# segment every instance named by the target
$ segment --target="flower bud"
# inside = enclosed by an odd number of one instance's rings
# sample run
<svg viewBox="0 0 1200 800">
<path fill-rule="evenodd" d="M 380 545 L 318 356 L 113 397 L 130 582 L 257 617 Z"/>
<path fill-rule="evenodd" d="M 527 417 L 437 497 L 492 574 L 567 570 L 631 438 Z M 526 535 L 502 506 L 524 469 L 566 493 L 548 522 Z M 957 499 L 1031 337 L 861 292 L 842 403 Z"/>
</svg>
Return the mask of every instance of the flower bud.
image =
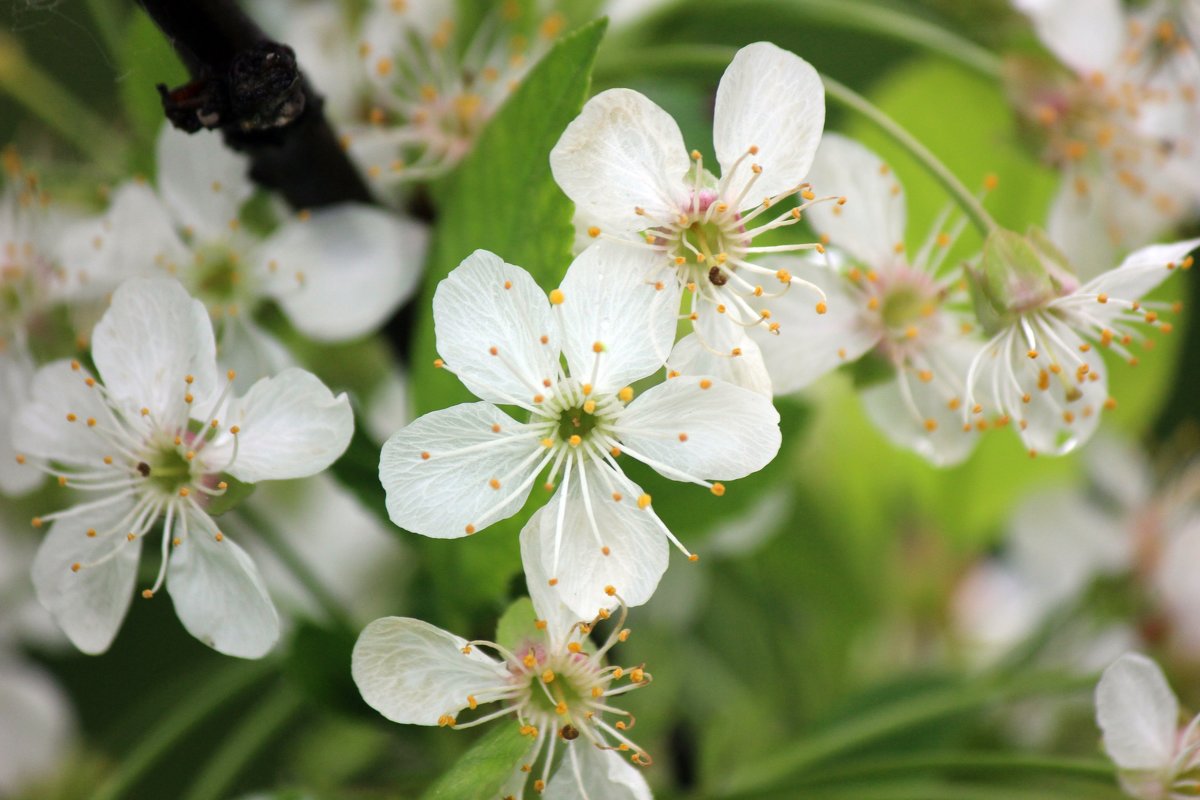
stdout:
<svg viewBox="0 0 1200 800">
<path fill-rule="evenodd" d="M 1041 306 L 1077 288 L 1077 282 L 1066 259 L 1040 229 L 1033 229 L 1025 236 L 999 227 L 988 235 L 978 264 L 965 269 L 978 321 L 989 334 L 993 334 L 1013 321 L 1014 317 Z"/>
</svg>

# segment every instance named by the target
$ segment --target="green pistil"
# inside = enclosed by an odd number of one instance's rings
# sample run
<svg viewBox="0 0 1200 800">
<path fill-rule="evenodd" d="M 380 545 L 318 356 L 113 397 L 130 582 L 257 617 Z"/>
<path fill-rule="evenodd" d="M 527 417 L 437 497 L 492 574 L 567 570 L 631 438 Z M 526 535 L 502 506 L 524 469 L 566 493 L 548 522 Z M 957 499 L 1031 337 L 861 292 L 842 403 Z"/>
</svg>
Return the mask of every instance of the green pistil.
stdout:
<svg viewBox="0 0 1200 800">
<path fill-rule="evenodd" d="M 173 447 L 163 447 L 152 459 L 138 464 L 138 471 L 148 480 L 168 494 L 175 494 L 183 487 L 190 483 L 191 473 L 191 465 L 184 453 Z"/>
<path fill-rule="evenodd" d="M 926 315 L 930 306 L 930 301 L 917 290 L 910 287 L 900 287 L 885 294 L 882 300 L 881 317 L 885 325 L 891 329 L 905 328 L 914 323 Z"/>
<path fill-rule="evenodd" d="M 561 440 L 569 440 L 571 436 L 578 436 L 585 439 L 598 424 L 600 420 L 595 415 L 586 411 L 581 406 L 562 411 L 558 425 L 558 435 Z"/>
</svg>

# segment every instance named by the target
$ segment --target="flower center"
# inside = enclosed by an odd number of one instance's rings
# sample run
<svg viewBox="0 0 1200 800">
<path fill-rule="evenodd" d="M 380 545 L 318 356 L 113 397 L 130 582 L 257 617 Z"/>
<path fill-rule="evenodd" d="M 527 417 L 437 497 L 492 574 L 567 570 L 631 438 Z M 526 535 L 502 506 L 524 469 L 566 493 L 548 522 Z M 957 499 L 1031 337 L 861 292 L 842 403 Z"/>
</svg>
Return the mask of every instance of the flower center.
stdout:
<svg viewBox="0 0 1200 800">
<path fill-rule="evenodd" d="M 192 463 L 181 449 L 170 442 L 163 441 L 153 444 L 149 453 L 136 466 L 138 473 L 145 479 L 147 484 L 163 495 L 169 497 L 177 496 L 181 489 L 193 483 Z"/>
<path fill-rule="evenodd" d="M 591 432 L 598 425 L 599 420 L 594 413 L 595 405 L 586 407 L 582 406 L 567 409 L 560 414 L 557 430 L 560 440 L 568 440 L 574 435 L 586 440 Z"/>
<path fill-rule="evenodd" d="M 192 284 L 195 294 L 210 302 L 228 303 L 237 299 L 245 290 L 243 283 L 244 276 L 238 255 L 225 247 L 206 247 L 196 252 L 196 264 Z"/>
</svg>

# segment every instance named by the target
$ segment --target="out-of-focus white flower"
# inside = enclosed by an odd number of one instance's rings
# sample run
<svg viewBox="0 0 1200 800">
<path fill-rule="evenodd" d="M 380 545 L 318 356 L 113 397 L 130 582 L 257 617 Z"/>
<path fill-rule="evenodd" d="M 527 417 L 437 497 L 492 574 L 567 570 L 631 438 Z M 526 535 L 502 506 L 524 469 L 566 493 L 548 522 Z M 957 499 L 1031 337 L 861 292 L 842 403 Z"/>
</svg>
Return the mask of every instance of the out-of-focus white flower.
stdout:
<svg viewBox="0 0 1200 800">
<path fill-rule="evenodd" d="M 1003 652 L 1025 640 L 1053 616 L 1079 602 L 1098 579 L 1123 580 L 1135 595 L 1137 608 L 1146 609 L 1123 638 L 1130 642 L 1164 647 L 1171 656 L 1186 662 L 1200 662 L 1200 603 L 1190 567 L 1200 547 L 1200 468 L 1180 469 L 1168 484 L 1157 486 L 1146 458 L 1135 448 L 1108 437 L 1097 437 L 1084 452 L 1091 485 L 1044 490 L 1026 499 L 1010 520 L 1005 555 L 979 565 L 965 578 L 954 598 L 954 621 L 961 637 L 977 651 Z M 1079 648 L 1075 660 L 1082 663 L 1088 653 L 1110 651 L 1093 636 L 1093 645 Z"/>
<path fill-rule="evenodd" d="M 53 522 L 32 569 L 39 598 L 75 645 L 89 654 L 107 650 L 129 607 L 143 540 L 162 518 L 162 562 L 156 582 L 142 594 L 151 597 L 166 580 L 176 611 L 190 633 L 220 652 L 241 657 L 262 657 L 278 637 L 278 618 L 253 561 L 218 529 L 205 507 L 228 489 L 225 474 L 245 483 L 309 476 L 326 468 L 343 452 L 352 435 L 353 417 L 346 396 L 335 397 L 316 377 L 295 367 L 256 382 L 244 396 L 234 397 L 232 370 L 223 383 L 218 379 L 212 324 L 202 304 L 169 279 L 133 279 L 120 286 L 94 332 L 92 354 L 99 381 L 77 362 L 57 361 L 42 367 L 34 377 L 31 398 L 14 420 L 14 442 L 22 453 L 45 459 L 60 485 L 93 494 L 97 498 L 33 520 L 36 527 Z"/>
<path fill-rule="evenodd" d="M 521 536 L 521 549 L 535 617 L 529 634 L 513 649 L 488 641 L 468 641 L 418 619 L 389 617 L 373 621 L 361 634 L 353 652 L 352 674 L 365 701 L 387 718 L 398 723 L 466 728 L 508 716 L 532 742 L 523 764 L 500 791 L 501 796 L 522 797 L 530 775 L 540 773 L 532 787 L 541 796 L 559 800 L 602 798 L 613 800 L 648 800 L 652 795 L 643 777 L 620 754 L 627 753 L 634 764 L 647 766 L 652 759 L 628 737 L 633 716 L 613 705 L 613 698 L 649 684 L 653 676 L 642 667 L 606 666 L 606 655 L 629 636 L 624 605 L 607 640 L 596 649 L 587 638 L 593 627 L 610 616 L 607 610 L 590 623 L 580 621 L 549 586 L 545 554 L 536 551 L 543 545 L 528 528 Z M 491 702 L 499 707 L 465 721 L 459 715 Z M 559 747 L 565 750 L 555 770 L 555 756 Z M 550 515 L 550 509 L 541 509 L 534 517 Z"/>
<path fill-rule="evenodd" d="M 1127 653 L 1110 665 L 1103 674 L 1096 690 L 1096 720 L 1102 731 L 1106 752 L 1119 769 L 1120 782 L 1126 793 L 1140 800 L 1180 800 L 1195 796 L 1200 788 L 1200 715 L 1181 729 L 1179 704 L 1156 662 L 1138 654 Z"/>
<path fill-rule="evenodd" d="M 32 538 L 20 536 L 9 527 L 9 519 L 0 516 L 0 797 L 16 796 L 28 783 L 50 776 L 67 753 L 75 727 L 69 699 L 49 674 L 20 656 L 20 645 L 31 643 L 40 646 L 51 644 L 57 632 L 46 611 L 37 604 L 28 571 L 37 547 Z"/>
<path fill-rule="evenodd" d="M 941 466 L 961 461 L 970 453 L 978 437 L 962 430 L 961 407 L 966 401 L 966 371 L 982 343 L 977 337 L 968 299 L 957 273 L 944 270 L 946 253 L 963 224 L 944 232 L 945 215 L 911 257 L 905 244 L 906 210 L 903 189 L 888 164 L 863 145 L 835 134 L 824 136 L 810 175 L 815 191 L 843 193 L 847 202 L 816 204 L 805 214 L 812 227 L 832 246 L 827 258 L 795 259 L 777 262 L 795 275 L 820 286 L 828 299 L 828 312 L 817 317 L 792 294 L 778 300 L 773 318 L 783 325 L 779 336 L 756 335 L 776 392 L 793 392 L 804 388 L 829 371 L 867 356 L 883 363 L 888 378 L 861 391 L 861 397 L 871 419 L 890 439 Z"/>
<path fill-rule="evenodd" d="M 1136 364 L 1128 345 L 1145 339 L 1142 326 L 1168 333 L 1172 326 L 1159 317 L 1167 304 L 1141 302 L 1142 298 L 1178 269 L 1190 269 L 1194 260 L 1189 253 L 1200 245 L 1200 239 L 1146 247 L 1131 254 L 1118 266 L 1080 285 L 1064 259 L 1049 243 L 998 229 L 989 236 L 978 270 L 967 270 L 974 283 L 976 310 L 992 338 L 972 362 L 968 375 L 963 417 L 969 426 L 971 416 L 992 408 L 1003 425 L 1014 421 L 1021 439 L 1031 453 L 1065 454 L 1088 440 L 1097 427 L 1101 411 L 1116 404 L 1108 396 L 1107 371 L 1099 349 L 1110 349 Z"/>
<path fill-rule="evenodd" d="M 394 605 L 404 586 L 404 549 L 394 532 L 347 489 L 326 472 L 306 479 L 265 483 L 243 502 L 259 518 L 271 520 L 272 526 L 286 535 L 289 548 L 304 562 L 319 581 L 355 619 L 371 619 Z M 226 528 L 236 530 L 259 568 L 279 610 L 320 619 L 323 613 L 308 591 L 270 547 L 259 545 L 252 525 L 241 522 L 234 513 Z"/>
<path fill-rule="evenodd" d="M 483 403 L 464 404 L 427 414 L 395 433 L 383 448 L 380 471 L 391 519 L 402 528 L 431 537 L 453 538 L 471 534 L 520 510 L 539 474 L 550 468 L 543 487 L 553 493 L 546 513 L 525 528 L 543 541 L 539 551 L 566 604 L 583 617 L 612 602 L 603 587 L 615 586 L 630 606 L 646 602 L 667 566 L 668 540 L 690 555 L 652 510 L 651 497 L 627 477 L 617 460 L 624 455 L 644 462 L 666 477 L 696 483 L 720 495 L 725 486 L 711 481 L 741 478 L 767 465 L 780 446 L 779 418 L 768 398 L 710 377 L 676 377 L 635 396 L 630 384 L 661 368 L 674 336 L 679 290 L 675 283 L 652 285 L 643 278 L 656 253 L 602 241 L 574 260 L 561 284 L 547 299 L 528 273 L 483 250 L 472 254 L 440 284 L 433 300 L 438 350 L 445 363 Z M 517 406 L 530 414 L 529 422 L 517 422 L 496 405 Z"/>
<path fill-rule="evenodd" d="M 159 137 L 157 189 L 137 180 L 115 189 L 109 211 L 68 231 L 62 257 L 67 265 L 116 282 L 127 277 L 173 275 L 208 308 L 218 329 L 218 344 L 223 363 L 234 366 L 247 383 L 293 363 L 280 344 L 254 321 L 254 313 L 267 300 L 277 302 L 292 325 L 310 339 L 327 342 L 345 341 L 372 332 L 413 292 L 419 280 L 428 236 L 421 225 L 375 208 L 347 203 L 292 215 L 265 238 L 242 222 L 241 209 L 255 189 L 246 175 L 248 160 L 227 148 L 218 134 L 205 131 L 189 136 L 166 125 Z"/>
<path fill-rule="evenodd" d="M 344 143 L 375 184 L 386 187 L 407 181 L 428 179 L 444 173 L 470 151 L 483 128 L 524 77 L 565 29 L 566 19 L 559 11 L 541 12 L 539 20 L 527 19 L 517 3 L 502 3 L 481 22 L 470 37 L 463 37 L 471 22 L 460 18 L 456 4 L 433 0 L 373 0 L 362 21 L 358 55 L 370 88 L 365 97 L 365 124 L 345 125 Z M 546 4 L 534 3 L 535 14 Z"/>
<path fill-rule="evenodd" d="M 1064 175 L 1050 215 L 1049 233 L 1090 279 L 1130 249 L 1146 245 L 1200 208 L 1200 192 L 1192 178 L 1200 168 L 1200 60 L 1195 33 L 1187 28 L 1195 19 L 1195 3 L 1151 2 L 1138 11 L 1123 12 L 1120 0 L 1014 0 L 1014 5 L 1029 16 L 1040 39 L 1069 70 L 1063 75 L 1052 75 L 1042 66 L 1013 70 L 1011 84 L 1021 111 L 1045 136 L 1046 156 Z"/>
<path fill-rule="evenodd" d="M 804 59 L 763 41 L 740 49 L 721 79 L 716 98 L 713 141 L 721 172 L 720 179 L 705 169 L 699 150 L 689 154 L 677 123 L 662 109 L 637 91 L 612 89 L 591 98 L 550 153 L 554 179 L 575 204 L 581 219 L 590 220 L 589 236 L 623 239 L 658 256 L 648 262 L 640 278 L 650 282 L 671 283 L 688 290 L 695 340 L 686 337 L 680 345 L 690 351 L 680 358 L 690 373 L 711 374 L 769 394 L 769 384 L 754 342 L 745 335 L 745 328 L 756 325 L 778 329 L 762 303 L 800 282 L 819 295 L 821 290 L 779 268 L 754 262 L 761 254 L 816 249 L 819 243 L 755 244 L 756 236 L 799 222 L 802 211 L 817 200 L 804 181 L 820 139 L 825 117 L 823 86 L 816 71 Z M 805 199 L 801 206 L 775 213 L 776 206 L 799 192 Z M 823 295 L 815 306 L 818 314 L 825 308 Z M 768 222 L 750 225 L 765 214 Z"/>
</svg>

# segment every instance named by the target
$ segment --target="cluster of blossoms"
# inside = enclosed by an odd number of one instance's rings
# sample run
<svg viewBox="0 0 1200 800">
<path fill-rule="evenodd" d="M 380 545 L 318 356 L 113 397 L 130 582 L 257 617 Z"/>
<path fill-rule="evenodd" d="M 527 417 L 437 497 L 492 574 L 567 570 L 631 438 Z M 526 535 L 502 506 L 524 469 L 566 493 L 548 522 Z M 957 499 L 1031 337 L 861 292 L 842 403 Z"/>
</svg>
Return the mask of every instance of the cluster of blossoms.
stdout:
<svg viewBox="0 0 1200 800">
<path fill-rule="evenodd" d="M 1046 235 L 993 229 L 966 264 L 949 256 L 968 220 L 943 213 L 916 247 L 907 245 L 905 194 L 890 165 L 859 143 L 824 132 L 824 86 L 802 58 L 761 41 L 738 51 L 716 90 L 712 144 L 720 175 L 711 173 L 666 111 L 632 89 L 610 89 L 590 99 L 548 156 L 554 180 L 575 206 L 585 246 L 549 293 L 501 254 L 476 249 L 439 283 L 431 304 L 440 366 L 480 399 L 432 412 L 398 428 L 382 446 L 379 468 L 389 518 L 401 529 L 433 538 L 466 538 L 521 512 L 535 492 L 546 497 L 519 533 L 530 602 L 520 637 L 471 642 L 416 619 L 386 616 L 365 627 L 354 650 L 352 674 L 366 702 L 395 723 L 465 728 L 508 717 L 530 744 L 500 795 L 520 798 L 528 787 L 550 798 L 650 798 L 640 771 L 652 759 L 628 734 L 635 720 L 613 699 L 651 682 L 645 665 L 617 665 L 628 609 L 649 602 L 667 568 L 671 546 L 697 561 L 624 466 L 637 461 L 662 478 L 694 484 L 720 497 L 729 482 L 762 470 L 782 446 L 773 395 L 800 391 L 839 366 L 859 362 L 867 413 L 889 438 L 940 466 L 966 460 L 983 429 L 1014 426 L 1029 453 L 1064 454 L 1089 440 L 1109 399 L 1103 349 L 1129 360 L 1149 331 L 1170 332 L 1165 305 L 1142 299 L 1175 271 L 1191 269 L 1198 240 L 1146 246 L 1148 239 L 1200 205 L 1180 175 L 1197 166 L 1194 17 L 1157 5 L 1100 37 L 1080 38 L 1068 23 L 1078 2 L 1019 0 L 1074 74 L 1036 89 L 1036 116 L 1065 180 Z M 272 303 L 295 331 L 317 342 L 343 342 L 375 332 L 416 288 L 428 240 L 423 227 L 391 213 L 353 204 L 291 213 L 266 200 L 254 209 L 246 161 L 208 133 L 190 137 L 168 128 L 158 139 L 156 179 L 118 185 L 101 215 L 60 220 L 14 162 L 0 204 L 0 417 L 0 491 L 27 492 L 48 475 L 80 500 L 32 519 L 45 536 L 31 568 L 36 595 L 74 645 L 88 654 L 108 650 L 135 595 L 143 539 L 157 535 L 162 560 L 144 598 L 166 589 L 186 630 L 222 654 L 263 658 L 282 634 L 266 580 L 220 519 L 244 485 L 317 476 L 343 454 L 355 429 L 349 400 L 303 369 L 258 313 Z M 377 189 L 443 175 L 466 155 L 491 116 L 566 24 L 556 11 L 525 20 L 514 2 L 473 32 L 433 0 L 377 0 L 351 25 L 315 5 L 281 23 L 332 102 L 349 150 Z M 1109 670 L 1098 692 L 1099 720 L 1129 793 L 1148 798 L 1195 792 L 1196 723 L 1179 735 L 1176 704 L 1155 666 L 1129 656 Z M 1134 536 L 1089 525 L 1086 565 L 1068 569 L 1072 592 L 1117 561 L 1136 573 L 1161 572 L 1163 606 L 1182 617 L 1196 595 L 1184 567 L 1197 537 L 1173 537 L 1157 500 L 1124 484 Z M 65 304 L 94 312 L 66 353 L 33 346 L 53 307 Z M 1073 239 L 1098 221 L 1105 233 L 1076 248 Z M 1119 205 L 1118 182 L 1135 198 L 1128 221 Z M 1135 741 L 1123 732 L 1139 725 L 1154 736 Z"/>
</svg>

